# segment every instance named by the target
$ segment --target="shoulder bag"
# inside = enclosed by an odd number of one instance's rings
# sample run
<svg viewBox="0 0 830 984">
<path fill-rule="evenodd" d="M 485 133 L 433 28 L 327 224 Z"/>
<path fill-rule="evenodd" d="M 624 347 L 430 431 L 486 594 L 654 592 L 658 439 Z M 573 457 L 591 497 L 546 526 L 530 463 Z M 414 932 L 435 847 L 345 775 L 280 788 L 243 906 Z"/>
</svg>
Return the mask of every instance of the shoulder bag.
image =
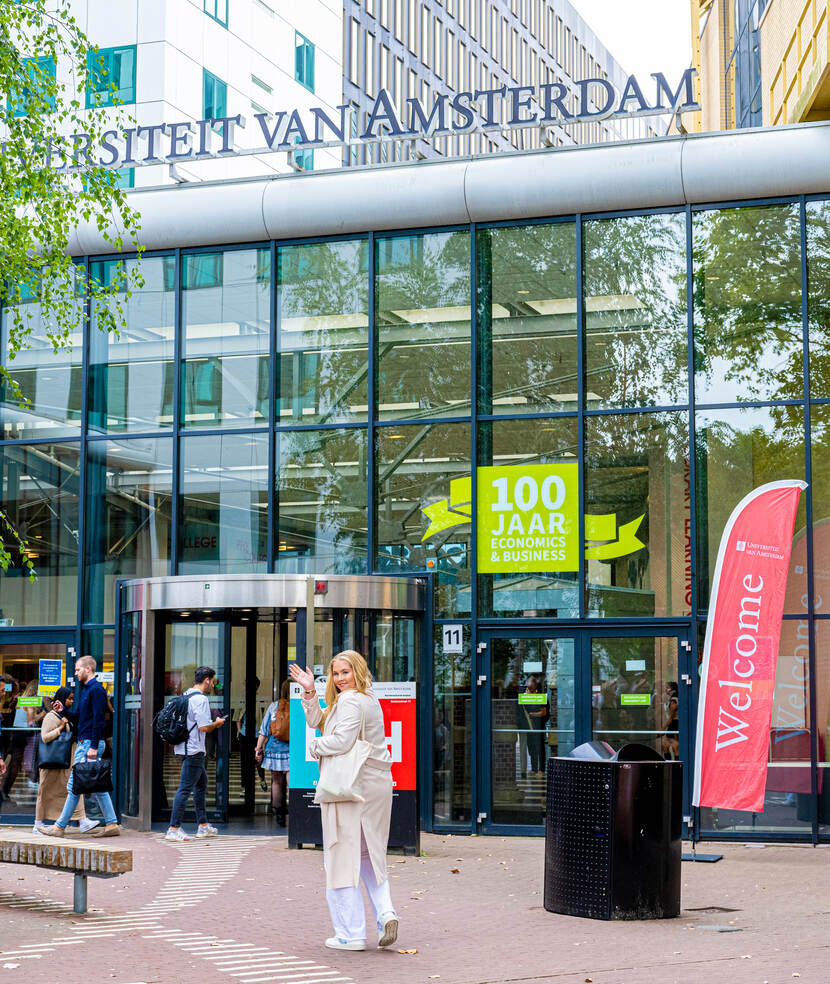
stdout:
<svg viewBox="0 0 830 984">
<path fill-rule="evenodd" d="M 315 804 L 345 802 L 365 802 L 365 798 L 358 793 L 359 773 L 372 751 L 372 745 L 363 739 L 364 715 L 361 706 L 361 723 L 356 740 L 348 751 L 340 754 L 326 757 L 325 768 L 321 768 L 321 774 L 317 784 L 314 799 Z"/>
<path fill-rule="evenodd" d="M 45 742 L 41 736 L 39 740 L 37 762 L 38 768 L 51 769 L 68 769 L 72 764 L 72 755 L 73 737 L 71 732 L 64 732 L 49 742 Z"/>
</svg>

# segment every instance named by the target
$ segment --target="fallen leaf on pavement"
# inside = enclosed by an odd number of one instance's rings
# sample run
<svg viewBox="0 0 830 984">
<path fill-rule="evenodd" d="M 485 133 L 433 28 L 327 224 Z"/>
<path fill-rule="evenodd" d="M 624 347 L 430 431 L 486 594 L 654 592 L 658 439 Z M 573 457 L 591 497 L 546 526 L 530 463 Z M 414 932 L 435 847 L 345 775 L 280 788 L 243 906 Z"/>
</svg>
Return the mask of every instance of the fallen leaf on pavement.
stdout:
<svg viewBox="0 0 830 984">
<path fill-rule="evenodd" d="M 398 952 L 402 954 L 414 954 L 418 953 L 418 949 L 400 949 Z"/>
<path fill-rule="evenodd" d="M 460 873 L 460 869 L 456 868 L 452 868 L 451 871 L 451 873 Z"/>
</svg>

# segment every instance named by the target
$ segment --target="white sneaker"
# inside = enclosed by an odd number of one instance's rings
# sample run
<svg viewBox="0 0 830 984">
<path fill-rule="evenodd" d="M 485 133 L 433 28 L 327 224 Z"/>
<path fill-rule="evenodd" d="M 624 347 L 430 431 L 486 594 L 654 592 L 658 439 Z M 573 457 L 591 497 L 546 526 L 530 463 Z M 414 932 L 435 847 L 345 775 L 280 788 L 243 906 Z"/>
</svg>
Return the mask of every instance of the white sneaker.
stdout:
<svg viewBox="0 0 830 984">
<path fill-rule="evenodd" d="M 350 941 L 344 940 L 334 937 L 325 940 L 325 946 L 332 949 L 356 951 L 364 951 L 366 948 L 365 941 L 361 940 Z"/>
<path fill-rule="evenodd" d="M 390 915 L 383 919 L 382 924 L 382 929 L 379 933 L 378 940 L 378 947 L 381 948 L 391 945 L 397 940 L 398 926 L 398 918 L 394 915 Z"/>
<path fill-rule="evenodd" d="M 193 837 L 185 833 L 181 827 L 177 828 L 169 828 L 165 836 L 165 840 L 172 841 L 193 841 Z"/>
<path fill-rule="evenodd" d="M 198 826 L 196 837 L 199 838 L 205 838 L 215 836 L 218 834 L 218 829 L 209 824 L 202 824 Z"/>
<path fill-rule="evenodd" d="M 100 825 L 100 821 L 87 818 L 79 820 L 79 829 L 81 833 L 86 833 Z"/>
<path fill-rule="evenodd" d="M 33 825 L 32 832 L 35 834 L 40 835 L 44 835 L 45 831 L 44 827 L 41 822 L 37 822 Z"/>
</svg>

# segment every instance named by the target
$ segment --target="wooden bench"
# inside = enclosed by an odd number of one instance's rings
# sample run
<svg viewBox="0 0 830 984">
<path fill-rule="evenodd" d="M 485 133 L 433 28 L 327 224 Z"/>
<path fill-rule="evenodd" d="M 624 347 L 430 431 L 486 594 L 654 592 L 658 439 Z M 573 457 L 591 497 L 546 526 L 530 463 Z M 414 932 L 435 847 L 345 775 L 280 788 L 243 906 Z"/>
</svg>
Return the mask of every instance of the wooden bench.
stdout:
<svg viewBox="0 0 830 984">
<path fill-rule="evenodd" d="M 81 914 L 87 912 L 87 877 L 110 878 L 132 871 L 132 851 L 118 846 L 102 845 L 93 840 L 77 838 L 54 838 L 15 831 L 4 831 L 0 827 L 0 862 L 23 864 L 74 874 L 74 911 Z"/>
</svg>

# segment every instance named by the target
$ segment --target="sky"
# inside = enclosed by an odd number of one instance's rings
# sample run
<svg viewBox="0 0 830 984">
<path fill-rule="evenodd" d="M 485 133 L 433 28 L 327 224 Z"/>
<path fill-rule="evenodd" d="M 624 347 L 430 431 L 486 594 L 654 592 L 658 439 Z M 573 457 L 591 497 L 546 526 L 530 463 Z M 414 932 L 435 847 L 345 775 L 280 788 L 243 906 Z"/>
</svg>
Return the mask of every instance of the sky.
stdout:
<svg viewBox="0 0 830 984">
<path fill-rule="evenodd" d="M 652 72 L 662 71 L 671 85 L 676 86 L 681 74 L 691 63 L 691 20 L 689 0 L 569 0 L 621 66 L 642 81 L 644 89 Z"/>
</svg>

